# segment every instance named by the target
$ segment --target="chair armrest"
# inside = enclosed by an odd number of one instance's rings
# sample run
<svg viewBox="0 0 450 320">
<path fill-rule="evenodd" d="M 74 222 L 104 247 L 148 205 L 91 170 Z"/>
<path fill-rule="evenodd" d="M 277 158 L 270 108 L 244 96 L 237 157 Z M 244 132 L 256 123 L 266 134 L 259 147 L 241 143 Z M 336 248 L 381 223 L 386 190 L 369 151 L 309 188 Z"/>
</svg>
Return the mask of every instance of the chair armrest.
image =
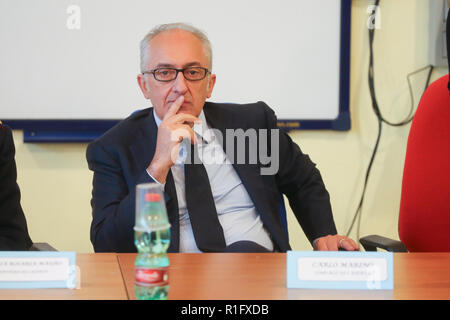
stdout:
<svg viewBox="0 0 450 320">
<path fill-rule="evenodd" d="M 57 251 L 56 249 L 51 246 L 47 243 L 33 243 L 33 244 L 29 250 L 30 251 Z"/>
<path fill-rule="evenodd" d="M 360 238 L 360 242 L 366 251 L 377 251 L 377 247 L 391 252 L 408 252 L 406 246 L 400 241 L 395 240 L 377 235 L 371 235 Z"/>
</svg>

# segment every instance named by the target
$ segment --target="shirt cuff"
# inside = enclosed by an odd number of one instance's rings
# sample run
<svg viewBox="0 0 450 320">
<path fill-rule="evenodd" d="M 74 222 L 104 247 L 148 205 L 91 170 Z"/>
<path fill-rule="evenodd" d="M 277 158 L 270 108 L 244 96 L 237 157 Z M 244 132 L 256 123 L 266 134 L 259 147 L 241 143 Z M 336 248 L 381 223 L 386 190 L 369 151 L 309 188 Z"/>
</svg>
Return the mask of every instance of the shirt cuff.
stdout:
<svg viewBox="0 0 450 320">
<path fill-rule="evenodd" d="M 313 250 L 317 250 L 316 247 L 316 243 L 319 239 L 320 238 L 315 238 L 317 239 L 313 240 Z"/>
<path fill-rule="evenodd" d="M 147 169 L 146 171 L 147 173 L 150 177 L 155 182 L 163 186 L 164 188 L 165 186 L 165 182 L 163 183 L 160 182 L 151 175 L 148 171 Z"/>
</svg>

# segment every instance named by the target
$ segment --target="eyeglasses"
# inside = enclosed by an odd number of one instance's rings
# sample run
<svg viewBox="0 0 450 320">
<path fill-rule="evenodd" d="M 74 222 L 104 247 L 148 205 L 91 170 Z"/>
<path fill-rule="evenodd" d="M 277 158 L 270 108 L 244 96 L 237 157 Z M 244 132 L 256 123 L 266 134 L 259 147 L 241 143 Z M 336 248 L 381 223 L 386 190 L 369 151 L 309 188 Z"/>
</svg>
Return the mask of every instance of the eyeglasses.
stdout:
<svg viewBox="0 0 450 320">
<path fill-rule="evenodd" d="M 183 69 L 169 68 L 159 68 L 148 71 L 141 72 L 144 74 L 152 74 L 157 81 L 168 82 L 175 80 L 177 77 L 179 72 L 182 72 L 186 80 L 193 81 L 199 81 L 205 78 L 208 73 L 211 73 L 208 69 L 201 67 L 188 67 Z"/>
</svg>

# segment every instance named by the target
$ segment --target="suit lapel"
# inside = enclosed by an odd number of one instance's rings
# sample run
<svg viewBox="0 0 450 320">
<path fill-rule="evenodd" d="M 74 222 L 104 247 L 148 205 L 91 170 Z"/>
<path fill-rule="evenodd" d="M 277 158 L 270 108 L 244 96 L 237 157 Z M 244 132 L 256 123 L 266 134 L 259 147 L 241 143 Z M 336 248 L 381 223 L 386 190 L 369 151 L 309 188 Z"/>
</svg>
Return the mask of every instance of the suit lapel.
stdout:
<svg viewBox="0 0 450 320">
<path fill-rule="evenodd" d="M 225 142 L 226 134 L 226 129 L 231 129 L 235 128 L 236 124 L 236 120 L 233 113 L 228 111 L 229 112 L 223 112 L 227 110 L 221 110 L 227 107 L 220 106 L 220 107 L 212 103 L 206 102 L 203 109 L 207 122 L 211 128 L 216 129 L 220 131 L 222 135 L 222 139 L 218 139 L 222 146 L 226 154 L 226 140 Z"/>
</svg>

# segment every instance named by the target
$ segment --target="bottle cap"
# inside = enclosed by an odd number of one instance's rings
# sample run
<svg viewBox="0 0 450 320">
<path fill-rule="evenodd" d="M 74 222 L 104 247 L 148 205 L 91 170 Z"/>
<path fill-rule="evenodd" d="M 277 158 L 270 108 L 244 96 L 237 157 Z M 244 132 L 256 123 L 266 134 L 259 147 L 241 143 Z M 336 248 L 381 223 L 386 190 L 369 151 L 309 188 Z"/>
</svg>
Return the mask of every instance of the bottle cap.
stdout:
<svg viewBox="0 0 450 320">
<path fill-rule="evenodd" d="M 147 193 L 145 196 L 145 200 L 148 202 L 156 202 L 160 201 L 160 194 L 154 193 Z"/>
</svg>

